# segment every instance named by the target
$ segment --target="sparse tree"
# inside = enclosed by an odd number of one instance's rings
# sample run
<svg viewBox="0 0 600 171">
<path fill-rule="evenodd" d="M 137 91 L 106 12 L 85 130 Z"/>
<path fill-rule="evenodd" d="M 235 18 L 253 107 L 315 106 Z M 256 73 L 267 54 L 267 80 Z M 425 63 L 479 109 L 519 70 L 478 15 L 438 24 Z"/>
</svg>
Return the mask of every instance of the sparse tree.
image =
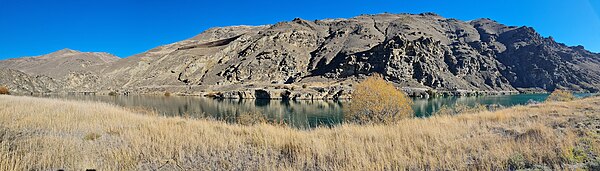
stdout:
<svg viewBox="0 0 600 171">
<path fill-rule="evenodd" d="M 368 78 L 355 86 L 354 92 L 352 94 L 352 100 L 345 112 L 345 121 L 360 124 L 387 124 L 396 122 L 402 119 L 414 116 L 414 113 L 411 107 L 413 101 L 406 95 L 389 82 L 385 81 L 381 75 L 375 75 Z"/>
</svg>

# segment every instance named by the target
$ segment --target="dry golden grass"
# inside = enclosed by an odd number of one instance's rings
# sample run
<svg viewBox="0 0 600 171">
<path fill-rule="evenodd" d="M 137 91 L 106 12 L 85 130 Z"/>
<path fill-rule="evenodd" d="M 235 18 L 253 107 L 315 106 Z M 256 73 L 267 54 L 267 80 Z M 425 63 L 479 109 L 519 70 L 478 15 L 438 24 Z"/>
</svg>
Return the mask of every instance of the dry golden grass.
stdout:
<svg viewBox="0 0 600 171">
<path fill-rule="evenodd" d="M 92 168 L 104 170 L 309 170 L 502 170 L 524 168 L 534 168 L 571 169 L 575 167 L 587 167 L 576 163 L 594 163 L 593 158 L 598 156 L 599 143 L 597 128 L 600 117 L 600 98 L 558 103 L 546 103 L 536 106 L 526 106 L 491 112 L 450 116 L 439 116 L 423 119 L 404 119 L 393 125 L 344 125 L 333 128 L 319 128 L 312 130 L 298 130 L 285 127 L 262 124 L 251 126 L 231 125 L 220 122 L 179 118 L 168 118 L 138 114 L 108 104 L 27 97 L 0 96 L 0 170 L 54 170 L 58 169 L 77 170 Z"/>
<path fill-rule="evenodd" d="M 443 106 L 436 112 L 432 115 L 443 116 L 449 116 L 463 114 L 478 113 L 483 112 L 488 110 L 486 106 L 479 104 L 473 105 L 475 106 L 470 106 L 463 104 L 457 104 L 452 107 L 447 106 L 445 105 Z"/>
<path fill-rule="evenodd" d="M 268 118 L 264 115 L 260 113 L 256 112 L 246 112 L 248 113 L 243 113 L 238 115 L 236 118 L 236 123 L 247 126 L 255 125 L 268 122 Z"/>
</svg>

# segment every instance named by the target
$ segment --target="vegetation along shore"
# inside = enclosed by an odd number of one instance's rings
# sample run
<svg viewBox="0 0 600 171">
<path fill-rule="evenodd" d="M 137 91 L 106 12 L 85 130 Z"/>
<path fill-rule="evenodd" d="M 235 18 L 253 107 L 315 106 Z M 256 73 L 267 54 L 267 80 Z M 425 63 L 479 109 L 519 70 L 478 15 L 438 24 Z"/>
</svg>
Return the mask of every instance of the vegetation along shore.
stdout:
<svg viewBox="0 0 600 171">
<path fill-rule="evenodd" d="M 331 128 L 318 128 L 310 130 L 303 130 L 263 123 L 251 125 L 231 124 L 210 120 L 144 115 L 134 111 L 103 103 L 11 96 L 0 96 L 0 170 L 27 170 L 86 169 L 147 170 L 151 169 L 168 170 L 212 170 L 216 169 L 237 170 L 252 168 L 259 170 L 348 170 L 352 169 L 385 170 L 410 169 L 425 170 L 445 169 L 454 170 L 476 169 L 481 170 L 532 169 L 598 169 L 600 149 L 600 97 L 594 97 L 568 102 L 550 102 L 534 105 L 516 107 L 492 112 L 464 113 L 457 115 L 442 115 L 425 118 L 412 118 L 400 120 L 396 124 L 374 125 L 345 124 Z"/>
<path fill-rule="evenodd" d="M 512 2 L 400 1 L 164 1 L 108 1 L 54 1 L 42 3 L 0 0 L 0 23 L 11 23 L 0 30 L 0 171 L 45 170 L 282 170 L 342 170 L 418 170 L 433 171 L 494 170 L 520 171 L 547 170 L 600 170 L 600 42 L 599 1 L 516 1 Z"/>
</svg>

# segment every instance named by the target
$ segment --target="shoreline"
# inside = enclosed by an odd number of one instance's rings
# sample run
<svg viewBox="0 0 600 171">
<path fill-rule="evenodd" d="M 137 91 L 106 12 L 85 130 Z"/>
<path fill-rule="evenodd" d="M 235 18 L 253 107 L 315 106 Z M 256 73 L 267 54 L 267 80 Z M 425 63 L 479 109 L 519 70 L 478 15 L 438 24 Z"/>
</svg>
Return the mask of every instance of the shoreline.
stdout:
<svg viewBox="0 0 600 171">
<path fill-rule="evenodd" d="M 349 91 L 338 91 L 334 93 L 318 93 L 310 92 L 292 91 L 285 89 L 251 89 L 249 90 L 215 91 L 195 93 L 191 94 L 187 93 L 167 92 L 137 93 L 124 92 L 113 94 L 115 92 L 107 91 L 73 92 L 59 92 L 37 93 L 12 93 L 15 95 L 33 96 L 56 95 L 92 95 L 115 96 L 127 96 L 131 95 L 146 96 L 165 96 L 165 93 L 170 93 L 166 96 L 179 96 L 202 97 L 220 99 L 259 99 L 282 100 L 351 100 L 350 93 Z M 447 91 L 449 90 L 436 90 L 432 91 L 428 89 L 416 88 L 409 88 L 403 87 L 402 89 L 409 97 L 423 99 L 446 97 L 472 97 L 495 96 L 526 94 L 549 94 L 549 92 L 532 92 L 510 91 L 487 91 L 465 90 Z M 589 93 L 591 92 L 580 92 L 582 93 Z M 572 92 L 575 93 L 581 93 L 579 92 Z"/>
<path fill-rule="evenodd" d="M 168 170 L 229 169 L 260 168 L 268 170 L 344 170 L 349 169 L 370 170 L 489 170 L 530 169 L 584 169 L 594 165 L 595 159 L 600 153 L 600 132 L 595 131 L 600 125 L 600 98 L 596 97 L 567 102 L 555 102 L 509 108 L 491 112 L 487 111 L 473 114 L 406 119 L 392 125 L 362 125 L 346 124 L 330 128 L 323 127 L 310 130 L 301 130 L 266 124 L 246 126 L 206 120 L 153 116 L 132 112 L 119 107 L 103 103 L 13 96 L 0 96 L 0 135 L 5 141 L 0 141 L 0 170 L 55 170 L 59 169 L 76 170 L 94 169 L 105 170 L 151 170 L 160 168 Z M 465 163 L 465 161 L 479 161 L 475 163 Z"/>
</svg>

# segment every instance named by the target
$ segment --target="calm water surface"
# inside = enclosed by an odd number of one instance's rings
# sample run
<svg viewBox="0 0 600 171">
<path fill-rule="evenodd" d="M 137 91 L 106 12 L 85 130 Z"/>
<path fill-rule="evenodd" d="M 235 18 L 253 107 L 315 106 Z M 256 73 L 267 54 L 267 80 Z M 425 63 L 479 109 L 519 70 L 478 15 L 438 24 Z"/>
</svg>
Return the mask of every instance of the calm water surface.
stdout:
<svg viewBox="0 0 600 171">
<path fill-rule="evenodd" d="M 241 114 L 251 112 L 258 112 L 267 115 L 267 117 L 273 120 L 284 122 L 294 127 L 301 128 L 311 128 L 319 126 L 329 126 L 341 123 L 343 119 L 343 107 L 351 102 L 349 101 L 334 101 L 316 100 L 292 101 L 270 100 L 237 100 L 231 99 L 219 100 L 201 97 L 159 96 L 104 96 L 82 95 L 53 95 L 49 98 L 56 98 L 104 102 L 126 107 L 152 109 L 165 116 L 182 116 L 187 115 L 193 117 L 208 115 L 221 119 L 230 120 Z M 501 105 L 506 107 L 510 106 L 527 104 L 530 100 L 541 102 L 547 98 L 549 94 L 519 94 L 521 95 L 498 96 L 470 97 L 450 97 L 426 99 L 414 99 L 414 105 L 412 106 L 416 115 L 421 117 L 428 116 L 445 105 L 452 106 L 459 104 L 472 106 L 478 104 L 488 105 L 493 104 Z M 577 97 L 584 97 L 592 94 L 576 94 Z"/>
</svg>

